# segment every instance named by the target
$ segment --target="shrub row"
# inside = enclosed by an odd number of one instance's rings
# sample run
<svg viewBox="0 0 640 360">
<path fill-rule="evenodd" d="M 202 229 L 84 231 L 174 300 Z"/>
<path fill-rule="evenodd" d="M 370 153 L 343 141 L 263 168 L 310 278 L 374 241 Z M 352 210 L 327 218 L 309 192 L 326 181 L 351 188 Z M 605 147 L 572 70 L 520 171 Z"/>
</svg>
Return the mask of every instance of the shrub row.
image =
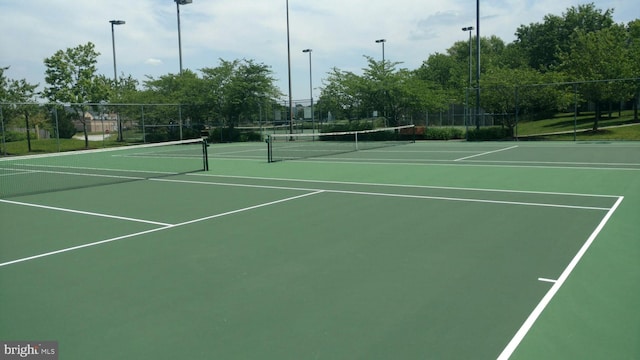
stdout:
<svg viewBox="0 0 640 360">
<path fill-rule="evenodd" d="M 479 141 L 502 140 L 509 140 L 513 138 L 513 133 L 512 129 L 500 127 L 483 127 L 479 129 L 469 129 L 467 136 L 468 141 Z"/>
<path fill-rule="evenodd" d="M 430 127 L 426 128 L 422 127 L 416 127 L 416 139 L 429 140 L 445 140 L 460 139 L 464 139 L 464 132 L 462 129 L 450 127 Z"/>
<path fill-rule="evenodd" d="M 6 142 L 23 141 L 27 139 L 26 133 L 8 131 L 4 133 L 4 141 Z"/>
</svg>

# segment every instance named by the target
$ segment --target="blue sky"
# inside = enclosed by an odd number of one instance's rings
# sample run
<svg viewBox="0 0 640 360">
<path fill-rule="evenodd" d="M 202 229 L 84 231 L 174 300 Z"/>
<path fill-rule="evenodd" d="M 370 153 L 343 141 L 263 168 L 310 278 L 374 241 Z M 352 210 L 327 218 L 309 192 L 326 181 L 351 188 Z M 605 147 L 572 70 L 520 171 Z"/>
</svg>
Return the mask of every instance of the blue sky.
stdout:
<svg viewBox="0 0 640 360">
<path fill-rule="evenodd" d="M 98 59 L 98 72 L 113 77 L 113 61 L 110 19 L 125 20 L 127 24 L 115 27 L 115 38 L 118 74 L 130 74 L 139 80 L 179 72 L 176 3 L 172 0 L 102 0 L 82 1 L 60 0 L 30 0 L 16 1 L 0 0 L 0 67 L 11 66 L 4 74 L 11 79 L 25 79 L 31 83 L 45 84 L 43 60 L 59 50 L 93 42 L 101 54 Z M 476 2 L 471 0 L 397 0 L 391 1 L 369 0 L 289 0 L 293 99 L 309 98 L 309 57 L 301 50 L 311 47 L 314 97 L 319 96 L 322 80 L 333 67 L 358 73 L 367 65 L 364 55 L 381 59 L 383 49 L 374 40 L 385 38 L 385 59 L 404 63 L 399 66 L 415 70 L 432 54 L 446 51 L 455 41 L 466 41 L 469 35 L 460 29 L 466 26 L 476 26 Z M 192 4 L 180 6 L 183 67 L 196 71 L 205 67 L 217 67 L 220 58 L 230 60 L 247 58 L 271 66 L 281 91 L 288 93 L 287 71 L 286 0 L 193 0 Z M 560 15 L 570 7 L 585 3 L 565 0 L 483 0 L 480 5 L 481 23 L 481 36 L 497 35 L 507 43 L 514 41 L 514 32 L 520 25 L 541 22 L 546 14 Z M 614 21 L 625 23 L 640 17 L 640 9 L 635 2 L 627 0 L 593 1 L 598 9 L 614 8 Z"/>
</svg>

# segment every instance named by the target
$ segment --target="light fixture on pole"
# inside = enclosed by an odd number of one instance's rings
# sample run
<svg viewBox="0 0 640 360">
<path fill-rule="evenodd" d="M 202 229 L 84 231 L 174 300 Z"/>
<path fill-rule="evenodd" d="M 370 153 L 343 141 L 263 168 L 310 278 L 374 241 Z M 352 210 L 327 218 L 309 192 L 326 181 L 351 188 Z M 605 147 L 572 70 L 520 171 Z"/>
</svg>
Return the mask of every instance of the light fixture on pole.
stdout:
<svg viewBox="0 0 640 360">
<path fill-rule="evenodd" d="M 385 45 L 386 39 L 379 39 L 374 41 L 377 43 L 381 43 L 382 45 L 382 63 L 383 69 L 384 71 L 385 53 Z"/>
<path fill-rule="evenodd" d="M 180 73 L 181 75 L 183 71 L 182 60 L 181 37 L 180 16 L 180 5 L 192 4 L 192 0 L 175 0 L 176 4 L 177 14 L 178 36 L 179 48 L 179 57 Z"/>
<path fill-rule="evenodd" d="M 114 28 L 115 25 L 122 25 L 126 22 L 122 20 L 110 20 L 112 37 L 113 60 L 114 72 L 114 84 L 117 89 L 118 85 L 116 61 L 115 41 Z M 120 117 L 116 114 L 118 126 L 118 141 L 122 141 L 123 139 L 122 129 Z M 104 127 L 103 130 L 104 132 Z"/>
<path fill-rule="evenodd" d="M 468 105 L 469 88 L 470 90 L 472 86 L 472 30 L 474 30 L 474 26 L 462 27 L 462 31 L 469 31 L 469 57 L 468 61 L 469 67 L 469 81 L 467 89 L 465 93 L 465 108 L 467 113 L 467 117 L 465 119 L 465 125 L 468 131 L 468 125 L 470 117 L 470 113 Z"/>
<path fill-rule="evenodd" d="M 312 83 L 312 64 L 311 57 L 312 49 L 305 49 L 301 51 L 304 53 L 308 53 L 309 55 L 309 68 L 310 88 L 310 92 L 311 110 L 312 130 L 312 132 L 315 132 L 314 118 L 313 95 L 312 88 L 313 90 Z"/>
</svg>

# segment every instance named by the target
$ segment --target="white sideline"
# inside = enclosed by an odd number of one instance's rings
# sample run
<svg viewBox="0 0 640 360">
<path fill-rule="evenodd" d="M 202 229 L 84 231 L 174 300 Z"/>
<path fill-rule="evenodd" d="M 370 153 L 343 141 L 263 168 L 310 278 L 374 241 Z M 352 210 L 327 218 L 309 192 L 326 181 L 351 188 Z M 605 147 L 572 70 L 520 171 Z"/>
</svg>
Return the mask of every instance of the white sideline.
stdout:
<svg viewBox="0 0 640 360">
<path fill-rule="evenodd" d="M 538 304 L 499 356 L 497 360 L 508 360 L 536 321 L 542 312 L 550 302 L 576 266 L 610 218 L 623 200 L 624 196 L 620 196 L 616 202 L 607 213 L 596 228 L 583 245 L 553 285 Z"/>
</svg>

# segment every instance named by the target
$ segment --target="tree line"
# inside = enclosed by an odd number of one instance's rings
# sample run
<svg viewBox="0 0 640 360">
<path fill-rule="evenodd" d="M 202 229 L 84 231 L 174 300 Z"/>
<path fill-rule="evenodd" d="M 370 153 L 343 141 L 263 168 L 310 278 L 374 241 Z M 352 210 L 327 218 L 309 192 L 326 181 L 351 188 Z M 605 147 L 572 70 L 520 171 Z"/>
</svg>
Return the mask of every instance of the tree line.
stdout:
<svg viewBox="0 0 640 360">
<path fill-rule="evenodd" d="M 511 114 L 500 119 L 504 127 L 514 127 L 515 116 L 528 120 L 540 119 L 571 108 L 572 104 L 591 104 L 595 110 L 594 131 L 598 128 L 601 113 L 613 104 L 629 103 L 633 108 L 636 121 L 640 87 L 640 18 L 625 24 L 613 22 L 613 9 L 601 10 L 591 3 L 571 7 L 560 15 L 547 14 L 541 22 L 522 25 L 515 31 L 515 41 L 507 44 L 497 36 L 481 37 L 480 42 L 481 56 L 479 90 L 468 69 L 476 67 L 476 40 L 458 41 L 443 53 L 432 54 L 415 70 L 403 68 L 402 63 L 388 60 L 378 61 L 365 55 L 366 65 L 359 74 L 333 67 L 323 80 L 320 97 L 315 103 L 316 114 L 331 114 L 334 119 L 367 119 L 377 113 L 391 125 L 413 122 L 427 112 L 446 110 L 452 102 L 474 104 L 479 93 L 479 103 L 483 113 Z M 181 104 L 181 117 L 203 126 L 215 125 L 233 128 L 243 123 L 257 122 L 264 115 L 282 107 L 283 92 L 275 85 L 276 80 L 270 66 L 250 59 L 220 60 L 217 66 L 140 80 L 124 74 L 117 80 L 98 74 L 96 66 L 99 54 L 90 42 L 76 47 L 58 51 L 44 60 L 46 71 L 44 90 L 40 93 L 35 91 L 40 85 L 6 78 L 5 73 L 9 67 L 0 67 L 0 95 L 3 119 L 21 119 L 28 130 L 30 120 L 39 109 L 28 104 L 44 97 L 49 103 L 70 104 L 71 117 L 82 123 L 87 144 L 87 130 L 83 114 L 97 104 Z M 158 107 L 156 116 L 149 117 L 161 120 L 163 108 Z"/>
</svg>

